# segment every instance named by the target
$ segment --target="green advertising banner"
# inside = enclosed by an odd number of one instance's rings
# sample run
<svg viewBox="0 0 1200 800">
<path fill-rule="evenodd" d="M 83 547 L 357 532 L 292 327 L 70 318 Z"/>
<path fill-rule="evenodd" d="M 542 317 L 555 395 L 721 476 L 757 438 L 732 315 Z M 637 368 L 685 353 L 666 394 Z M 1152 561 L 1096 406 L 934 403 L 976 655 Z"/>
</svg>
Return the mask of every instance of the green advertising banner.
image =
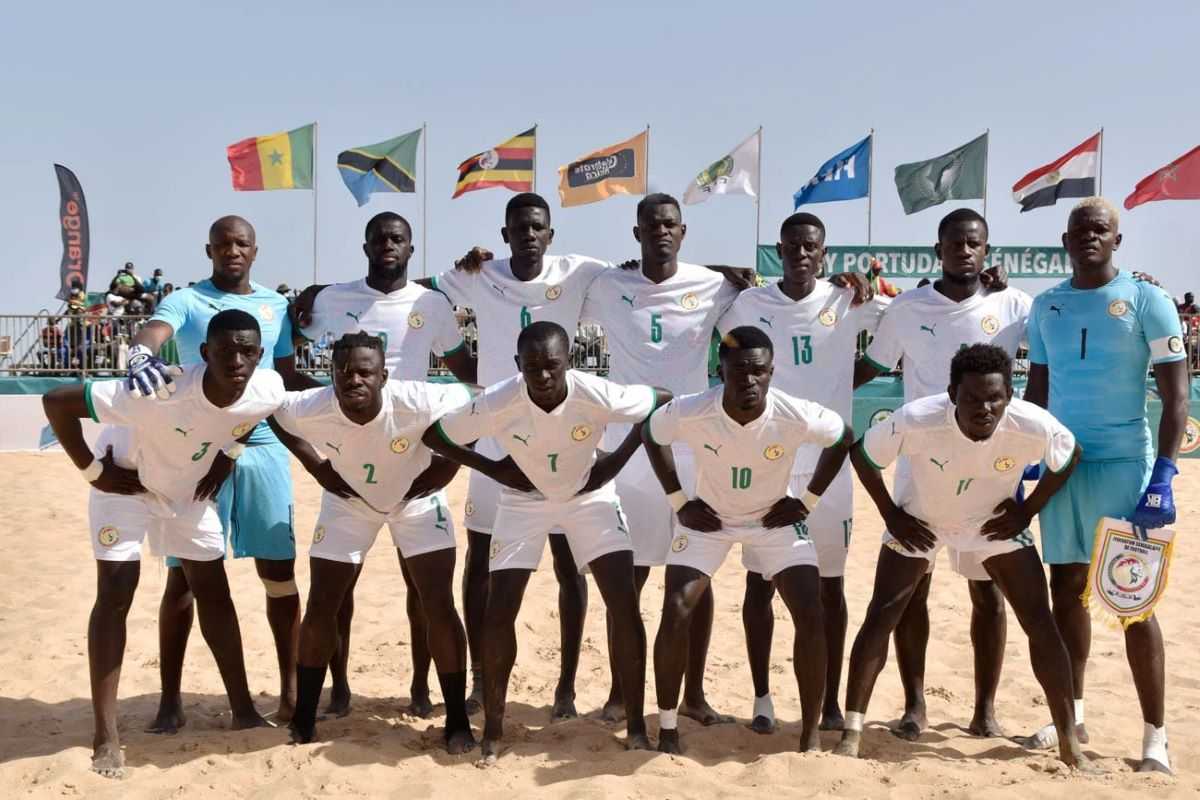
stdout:
<svg viewBox="0 0 1200 800">
<path fill-rule="evenodd" d="M 878 258 L 883 266 L 883 276 L 887 278 L 935 278 L 940 275 L 940 263 L 931 246 L 828 246 L 825 257 L 825 275 L 847 272 L 867 273 L 872 258 Z M 1070 265 L 1065 249 L 1058 247 L 1030 247 L 992 246 L 987 261 L 987 267 L 1003 266 L 1011 278 L 1041 278 L 1063 280 L 1070 276 Z M 782 266 L 774 245 L 759 245 L 756 266 L 758 273 L 768 278 L 782 276 Z"/>
</svg>

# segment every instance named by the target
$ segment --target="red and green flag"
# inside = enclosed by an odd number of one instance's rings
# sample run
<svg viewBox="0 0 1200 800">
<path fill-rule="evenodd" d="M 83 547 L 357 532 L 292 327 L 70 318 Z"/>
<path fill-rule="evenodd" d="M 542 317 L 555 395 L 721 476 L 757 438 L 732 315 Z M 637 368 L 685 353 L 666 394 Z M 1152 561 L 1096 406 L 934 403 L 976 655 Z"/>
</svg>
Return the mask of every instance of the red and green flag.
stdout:
<svg viewBox="0 0 1200 800">
<path fill-rule="evenodd" d="M 238 191 L 251 191 L 285 189 L 312 189 L 314 157 L 313 148 L 315 123 L 294 130 L 244 139 L 227 147 L 227 156 L 231 167 L 233 188 Z"/>
</svg>

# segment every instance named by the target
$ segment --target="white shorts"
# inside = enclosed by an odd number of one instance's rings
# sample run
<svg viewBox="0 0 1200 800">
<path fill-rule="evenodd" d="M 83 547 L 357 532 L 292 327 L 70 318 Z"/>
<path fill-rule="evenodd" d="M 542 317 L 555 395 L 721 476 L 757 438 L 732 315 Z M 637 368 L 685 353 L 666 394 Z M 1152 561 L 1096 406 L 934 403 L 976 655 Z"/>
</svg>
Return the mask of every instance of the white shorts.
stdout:
<svg viewBox="0 0 1200 800">
<path fill-rule="evenodd" d="M 494 529 L 501 494 L 506 488 L 485 475 L 471 470 L 469 477 L 468 493 L 464 508 L 464 524 L 467 530 L 490 535 Z M 509 456 L 490 436 L 478 440 L 475 451 L 496 461 Z M 560 528 L 555 528 L 549 533 L 560 534 L 564 531 Z"/>
<path fill-rule="evenodd" d="M 447 508 L 444 492 L 411 501 L 398 510 L 385 514 L 373 509 L 357 498 L 344 499 L 325 491 L 309 551 L 310 557 L 360 565 L 372 546 L 381 527 L 387 524 L 394 544 L 405 558 L 455 547 L 455 529 Z"/>
<path fill-rule="evenodd" d="M 538 567 L 551 529 L 564 531 L 574 561 L 582 573 L 589 563 L 608 553 L 632 549 L 628 524 L 615 491 L 611 483 L 597 490 L 562 501 L 552 501 L 506 490 L 501 492 L 490 552 L 490 570 L 519 569 L 533 570 Z"/>
<path fill-rule="evenodd" d="M 931 570 L 939 552 L 945 547 L 952 567 L 956 573 L 969 580 L 991 581 L 983 562 L 992 556 L 1001 555 L 1033 546 L 1032 535 L 1028 530 L 1012 539 L 996 541 L 990 540 L 977 530 L 963 531 L 932 530 L 938 541 L 929 551 L 910 551 L 902 545 L 886 530 L 883 535 L 883 544 L 899 554 L 913 558 L 924 558 L 929 562 Z"/>
<path fill-rule="evenodd" d="M 160 500 L 150 495 L 124 495 L 104 493 L 92 488 L 89 493 L 89 527 L 94 556 L 97 560 L 124 562 L 141 560 L 141 543 L 148 539 L 152 554 L 196 561 L 209 561 L 223 558 L 225 554 L 225 540 L 222 523 L 216 507 L 212 502 L 191 503 L 174 513 Z"/>
<path fill-rule="evenodd" d="M 628 516 L 636 566 L 652 567 L 665 565 L 675 523 L 675 515 L 668 502 L 664 491 L 650 464 L 644 448 L 639 448 L 615 479 L 615 487 L 623 509 Z M 693 458 L 689 447 L 673 446 L 676 466 L 682 489 L 690 498 L 695 492 L 695 470 Z"/>
<path fill-rule="evenodd" d="M 767 581 L 785 569 L 795 566 L 818 566 L 816 549 L 803 523 L 773 530 L 756 526 L 729 526 L 712 533 L 698 532 L 678 524 L 666 561 L 667 566 L 678 565 L 691 567 L 712 577 L 724 562 L 733 544 L 740 542 L 743 566 L 762 575 Z"/>
<path fill-rule="evenodd" d="M 816 550 L 820 577 L 825 578 L 843 577 L 852 533 L 853 515 L 853 484 L 849 460 L 822 495 L 815 511 L 807 517 L 805 522 Z M 802 497 L 806 492 L 813 473 L 793 474 L 789 484 L 789 493 L 795 497 Z M 747 557 L 744 552 L 743 562 L 749 571 L 761 573 L 752 557 Z"/>
</svg>

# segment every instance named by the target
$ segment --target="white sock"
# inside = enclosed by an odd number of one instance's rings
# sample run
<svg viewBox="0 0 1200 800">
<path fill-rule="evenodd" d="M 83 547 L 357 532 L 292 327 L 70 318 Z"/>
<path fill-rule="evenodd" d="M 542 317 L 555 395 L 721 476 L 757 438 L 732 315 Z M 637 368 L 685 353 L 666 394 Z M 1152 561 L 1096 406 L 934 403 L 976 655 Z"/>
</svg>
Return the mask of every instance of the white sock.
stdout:
<svg viewBox="0 0 1200 800">
<path fill-rule="evenodd" d="M 1074 716 L 1076 725 L 1083 725 L 1085 720 L 1084 713 L 1084 700 L 1081 698 L 1074 700 Z"/>
<path fill-rule="evenodd" d="M 1169 769 L 1170 765 L 1168 750 L 1168 745 L 1165 725 L 1161 727 L 1156 727 L 1149 723 L 1144 723 L 1143 748 L 1143 759 L 1152 759 L 1161 763 Z"/>
<path fill-rule="evenodd" d="M 673 709 L 669 710 L 659 708 L 659 714 L 660 730 L 673 730 L 677 729 L 677 722 L 678 718 L 677 711 Z"/>
<path fill-rule="evenodd" d="M 845 717 L 843 728 L 846 731 L 862 732 L 863 728 L 865 712 L 847 711 Z"/>
<path fill-rule="evenodd" d="M 766 695 L 755 698 L 752 718 L 764 717 L 773 723 L 775 719 L 772 697 L 769 692 Z"/>
</svg>

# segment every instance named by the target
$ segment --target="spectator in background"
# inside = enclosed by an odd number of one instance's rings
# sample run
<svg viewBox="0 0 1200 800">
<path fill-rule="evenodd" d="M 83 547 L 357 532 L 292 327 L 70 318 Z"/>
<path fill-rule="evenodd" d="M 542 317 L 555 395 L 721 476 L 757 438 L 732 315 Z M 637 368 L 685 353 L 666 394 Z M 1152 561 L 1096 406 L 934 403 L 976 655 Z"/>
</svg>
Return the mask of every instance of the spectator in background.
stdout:
<svg viewBox="0 0 1200 800">
<path fill-rule="evenodd" d="M 113 280 L 113 284 L 121 289 L 121 294 L 127 298 L 131 298 L 133 295 L 141 293 L 141 281 L 136 276 L 134 270 L 134 266 L 132 262 L 126 262 L 124 266 L 119 270 Z"/>
<path fill-rule="evenodd" d="M 889 297 L 895 297 L 900 294 L 900 290 L 889 282 L 883 277 L 883 263 L 878 257 L 872 257 L 867 275 L 868 281 L 876 295 L 883 295 Z"/>
<path fill-rule="evenodd" d="M 126 313 L 126 307 L 132 298 L 133 291 L 132 284 L 121 280 L 120 276 L 127 273 L 122 272 L 110 282 L 110 286 L 105 296 L 105 301 L 107 308 L 107 313 L 111 316 L 120 316 Z"/>
<path fill-rule="evenodd" d="M 157 267 L 153 272 L 153 278 L 142 280 L 142 289 L 144 293 L 151 296 L 151 303 L 155 305 L 162 300 L 164 284 L 163 277 L 163 270 Z"/>
<path fill-rule="evenodd" d="M 174 291 L 174 287 L 173 283 L 168 282 L 163 284 L 161 295 L 160 299 L 168 296 Z"/>
<path fill-rule="evenodd" d="M 1195 303 L 1194 294 L 1191 292 L 1186 292 L 1182 303 L 1177 305 L 1177 309 L 1180 314 L 1200 314 L 1200 307 Z"/>
</svg>

